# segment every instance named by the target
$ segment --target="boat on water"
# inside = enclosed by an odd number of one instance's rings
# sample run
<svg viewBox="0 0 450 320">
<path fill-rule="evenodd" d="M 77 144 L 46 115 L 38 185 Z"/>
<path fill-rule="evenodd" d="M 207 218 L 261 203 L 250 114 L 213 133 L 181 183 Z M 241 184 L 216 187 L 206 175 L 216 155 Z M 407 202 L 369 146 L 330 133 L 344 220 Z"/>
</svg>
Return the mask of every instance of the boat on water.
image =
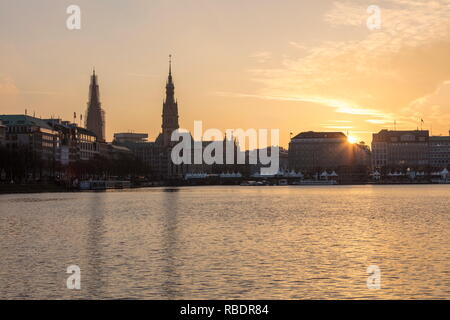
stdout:
<svg viewBox="0 0 450 320">
<path fill-rule="evenodd" d="M 450 179 L 432 179 L 431 182 L 435 184 L 450 184 Z"/>
<path fill-rule="evenodd" d="M 241 182 L 240 186 L 254 186 L 258 185 L 256 181 L 245 181 Z"/>
<path fill-rule="evenodd" d="M 90 181 L 80 181 L 79 185 L 79 189 L 82 190 L 101 190 L 114 189 L 118 189 L 131 188 L 131 182 L 129 181 L 114 181 L 96 180 L 92 180 Z"/>
<path fill-rule="evenodd" d="M 338 184 L 337 181 L 333 180 L 302 180 L 296 185 L 336 185 Z"/>
<path fill-rule="evenodd" d="M 289 182 L 287 179 L 280 179 L 282 180 L 275 181 L 271 183 L 267 181 L 256 181 L 250 180 L 241 182 L 239 186 L 266 186 L 270 185 L 277 186 L 300 185 L 338 185 L 337 181 L 333 180 L 298 180 Z"/>
</svg>

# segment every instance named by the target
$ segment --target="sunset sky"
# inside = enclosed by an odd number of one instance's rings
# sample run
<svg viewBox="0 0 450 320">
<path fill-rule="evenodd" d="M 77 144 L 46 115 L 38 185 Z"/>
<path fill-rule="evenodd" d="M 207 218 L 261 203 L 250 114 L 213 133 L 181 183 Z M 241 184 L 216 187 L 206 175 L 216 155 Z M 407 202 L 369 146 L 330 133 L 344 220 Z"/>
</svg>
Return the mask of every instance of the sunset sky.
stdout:
<svg viewBox="0 0 450 320">
<path fill-rule="evenodd" d="M 192 130 L 194 120 L 202 120 L 204 128 L 280 128 L 281 145 L 287 146 L 290 132 L 314 131 L 342 131 L 370 143 L 372 133 L 384 128 L 393 129 L 395 119 L 398 129 L 416 129 L 424 118 L 424 129 L 432 130 L 434 135 L 447 134 L 450 127 L 450 0 L 319 1 L 305 0 L 59 0 L 0 0 L 0 114 L 35 112 L 36 116 L 72 119 L 75 112 L 84 114 L 88 97 L 89 78 L 94 65 L 99 78 L 102 106 L 106 113 L 106 132 L 109 141 L 114 132 L 146 132 L 152 140 L 160 133 L 162 105 L 168 68 L 168 55 L 173 54 L 173 73 L 181 127 Z M 81 7 L 81 30 L 67 30 L 66 25 L 66 7 L 74 3 Z M 366 25 L 369 5 L 378 5 L 381 9 L 381 29 L 370 31 Z"/>
</svg>

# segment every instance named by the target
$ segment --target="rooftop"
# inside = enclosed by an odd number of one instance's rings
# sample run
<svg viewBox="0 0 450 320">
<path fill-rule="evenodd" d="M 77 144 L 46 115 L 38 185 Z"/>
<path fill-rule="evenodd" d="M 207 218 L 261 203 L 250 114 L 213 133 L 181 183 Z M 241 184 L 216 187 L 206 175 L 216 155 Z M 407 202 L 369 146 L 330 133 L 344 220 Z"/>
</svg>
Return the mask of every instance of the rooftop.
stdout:
<svg viewBox="0 0 450 320">
<path fill-rule="evenodd" d="M 0 115 L 0 119 L 3 123 L 4 125 L 9 126 L 36 126 L 47 129 L 52 130 L 52 129 L 47 122 L 41 119 L 33 117 L 26 115 Z"/>
<path fill-rule="evenodd" d="M 347 139 L 346 135 L 344 133 L 340 132 L 318 132 L 310 131 L 308 132 L 303 132 L 295 136 L 293 139 Z"/>
<path fill-rule="evenodd" d="M 450 136 L 431 136 L 430 139 L 430 141 L 450 141 Z"/>
</svg>

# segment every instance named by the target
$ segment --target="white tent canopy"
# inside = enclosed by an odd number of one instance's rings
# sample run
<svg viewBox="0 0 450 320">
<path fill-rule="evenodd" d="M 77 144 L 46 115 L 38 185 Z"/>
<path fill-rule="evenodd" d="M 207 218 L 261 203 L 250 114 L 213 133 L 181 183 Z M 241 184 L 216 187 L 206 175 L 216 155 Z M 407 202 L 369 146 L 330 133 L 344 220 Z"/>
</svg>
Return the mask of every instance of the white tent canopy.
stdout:
<svg viewBox="0 0 450 320">
<path fill-rule="evenodd" d="M 338 174 L 334 171 L 330 174 L 328 175 L 331 177 L 338 177 Z"/>
</svg>

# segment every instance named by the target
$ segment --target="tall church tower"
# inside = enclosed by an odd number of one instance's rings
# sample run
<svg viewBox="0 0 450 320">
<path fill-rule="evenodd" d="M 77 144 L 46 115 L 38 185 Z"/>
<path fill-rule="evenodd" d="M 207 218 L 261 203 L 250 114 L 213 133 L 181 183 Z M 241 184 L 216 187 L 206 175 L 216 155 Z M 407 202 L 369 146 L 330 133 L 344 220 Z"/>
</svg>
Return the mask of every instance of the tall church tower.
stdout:
<svg viewBox="0 0 450 320">
<path fill-rule="evenodd" d="M 100 99 L 99 88 L 97 80 L 97 76 L 94 68 L 91 78 L 89 93 L 89 100 L 87 104 L 87 109 L 85 119 L 85 127 L 89 130 L 93 132 L 97 137 L 98 141 L 105 141 L 105 125 L 104 112 L 101 107 Z"/>
<path fill-rule="evenodd" d="M 162 136 L 163 140 L 162 142 L 164 147 L 170 146 L 171 142 L 171 135 L 173 131 L 179 129 L 179 125 L 178 118 L 179 118 L 178 111 L 178 107 L 177 102 L 174 97 L 174 87 L 171 70 L 171 54 L 169 57 L 169 73 L 167 82 L 166 87 L 166 98 L 163 103 L 162 124 Z"/>
</svg>

